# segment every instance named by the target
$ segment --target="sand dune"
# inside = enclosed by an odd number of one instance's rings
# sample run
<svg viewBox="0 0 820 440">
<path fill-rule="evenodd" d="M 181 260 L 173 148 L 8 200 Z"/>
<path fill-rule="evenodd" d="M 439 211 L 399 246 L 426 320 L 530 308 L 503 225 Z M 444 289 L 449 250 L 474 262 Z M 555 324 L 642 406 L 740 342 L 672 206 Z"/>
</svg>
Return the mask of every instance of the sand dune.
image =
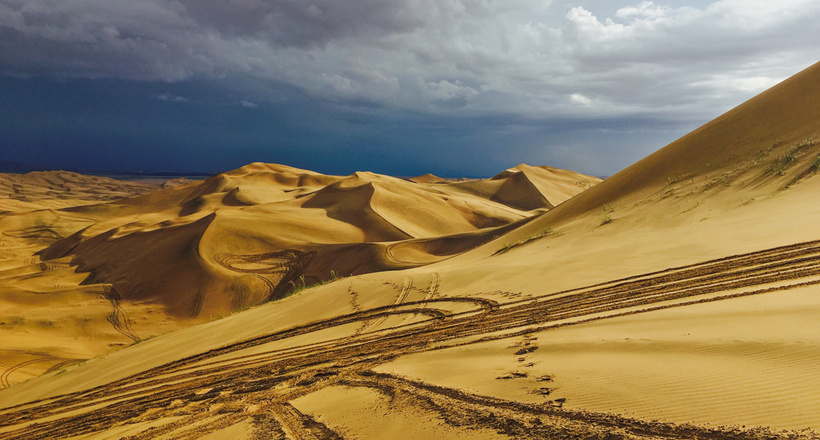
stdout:
<svg viewBox="0 0 820 440">
<path fill-rule="evenodd" d="M 149 182 L 122 181 L 104 177 L 83 175 L 73 172 L 57 171 L 33 172 L 25 174 L 12 174 L 0 173 L 0 211 L 29 211 L 39 209 L 58 209 L 77 205 L 90 204 L 132 197 L 154 191 L 160 188 L 161 184 Z M 168 182 L 166 184 L 172 186 L 182 183 L 181 181 Z"/>
<path fill-rule="evenodd" d="M 358 172 L 346 177 L 324 175 L 284 166 L 256 163 L 191 184 L 104 206 L 77 207 L 71 211 L 77 215 L 96 216 L 101 221 L 41 251 L 43 259 L 71 257 L 78 270 L 90 273 L 87 284 L 110 284 L 127 301 L 152 300 L 162 302 L 177 319 L 217 316 L 283 296 L 297 284 L 312 284 L 332 277 L 418 266 L 441 260 L 480 244 L 502 232 L 489 230 L 528 218 L 533 214 L 487 198 L 448 190 L 447 185 L 420 184 L 367 172 Z M 234 260 L 255 258 L 266 263 L 252 275 L 232 265 L 219 263 L 220 256 Z M 299 257 L 278 263 L 263 256 L 288 251 Z M 543 200 L 542 194 L 534 190 L 528 194 L 518 194 L 519 199 Z M 431 244 L 458 241 L 463 243 L 445 249 Z M 288 268 L 298 260 L 303 268 L 291 273 Z M 248 294 L 259 289 L 268 289 L 266 294 Z"/>
<path fill-rule="evenodd" d="M 26 197 L 18 212 L 3 214 L 0 221 L 6 251 L 0 269 L 4 269 L 4 312 L 11 324 L 3 328 L 17 340 L 0 359 L 8 368 L 8 385 L 64 364 L 99 355 L 151 336 L 211 319 L 282 297 L 295 289 L 339 276 L 415 267 L 440 261 L 478 246 L 530 219 L 533 214 L 475 195 L 458 193 L 443 185 L 418 183 L 362 171 L 348 176 L 330 176 L 282 165 L 255 163 L 196 182 L 181 180 L 161 184 L 132 183 L 62 172 L 7 176 L 21 198 Z M 57 307 L 34 322 L 25 318 L 48 304 L 68 302 L 67 297 L 89 309 L 94 319 Z M 84 339 L 81 345 L 69 351 L 37 341 L 51 341 L 57 333 Z M 56 200 L 58 209 L 42 209 Z"/>
<path fill-rule="evenodd" d="M 146 341 L 75 366 L 66 366 L 0 392 L 0 438 L 131 435 L 135 438 L 259 438 L 457 438 L 734 439 L 820 439 L 818 354 L 820 350 L 820 233 L 818 115 L 820 65 L 815 65 L 597 185 L 595 179 L 545 167 L 518 166 L 486 180 L 452 182 L 427 176 L 406 180 L 362 172 L 347 176 L 327 176 L 279 166 L 255 164 L 207 180 L 108 204 L 3 215 L 0 224 L 30 255 L 4 265 L 5 302 L 24 302 L 25 291 L 43 287 L 41 264 L 67 271 L 72 263 L 91 274 L 87 288 L 99 288 L 114 306 L 131 313 L 136 305 L 157 304 L 177 319 L 240 309 L 269 299 L 282 299 Z M 283 288 L 304 283 L 326 283 L 288 296 Z M 69 226 L 54 219 L 65 212 L 78 224 Z M 328 281 L 330 270 L 350 277 Z M 3 379 L 13 381 L 17 363 Z M 26 362 L 17 353 L 8 362 Z"/>
</svg>

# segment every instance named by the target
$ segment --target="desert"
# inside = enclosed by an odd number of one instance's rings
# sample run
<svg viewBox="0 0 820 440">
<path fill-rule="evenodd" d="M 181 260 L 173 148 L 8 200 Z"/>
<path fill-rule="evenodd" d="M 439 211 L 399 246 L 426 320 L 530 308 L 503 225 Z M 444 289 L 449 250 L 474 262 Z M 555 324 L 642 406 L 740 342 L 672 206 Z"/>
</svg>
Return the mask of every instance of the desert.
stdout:
<svg viewBox="0 0 820 440">
<path fill-rule="evenodd" d="M 820 332 L 818 328 L 820 269 L 817 132 L 820 66 L 816 64 L 606 180 L 554 168 L 520 165 L 483 180 L 450 181 L 432 176 L 404 179 L 365 172 L 335 177 L 280 165 L 256 163 L 206 179 L 154 186 L 72 174 L 39 173 L 3 175 L 2 252 L 2 377 L 0 438 L 816 438 L 820 412 Z"/>
<path fill-rule="evenodd" d="M 820 31 L 820 3 L 807 0 L 571 0 L 376 0 L 132 0 L 10 0 L 0 2 L 0 440 L 220 440 L 820 440 Z"/>
</svg>

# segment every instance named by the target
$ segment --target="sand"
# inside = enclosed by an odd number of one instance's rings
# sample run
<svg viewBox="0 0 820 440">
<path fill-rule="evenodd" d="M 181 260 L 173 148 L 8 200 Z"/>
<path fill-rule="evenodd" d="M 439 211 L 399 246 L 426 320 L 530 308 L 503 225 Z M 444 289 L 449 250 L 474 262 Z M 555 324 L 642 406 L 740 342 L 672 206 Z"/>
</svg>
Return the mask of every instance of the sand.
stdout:
<svg viewBox="0 0 820 440">
<path fill-rule="evenodd" d="M 54 211 L 94 221 L 71 230 L 48 211 L 29 211 L 0 218 L 16 228 L 38 226 L 38 259 L 24 264 L 8 262 L 4 286 L 30 290 L 43 284 L 39 260 L 90 275 L 82 288 L 107 288 L 130 317 L 134 306 L 152 303 L 181 327 L 177 330 L 43 375 L 0 392 L 0 438 L 127 435 L 137 438 L 460 438 L 818 438 L 820 325 L 820 206 L 817 202 L 820 147 L 814 140 L 820 118 L 820 65 L 813 66 L 603 182 L 546 167 L 518 166 L 487 180 L 452 181 L 429 175 L 406 180 L 362 172 L 347 176 L 327 176 L 277 165 L 253 164 L 215 177 L 129 199 Z M 322 282 L 320 286 L 294 291 L 278 287 Z M 66 238 L 46 237 L 44 225 Z M 9 290 L 4 298 L 24 298 L 24 293 Z"/>
<path fill-rule="evenodd" d="M 0 336 L 6 342 L 0 350 L 3 387 L 178 329 L 219 318 L 285 296 L 293 290 L 342 276 L 421 266 L 446 259 L 477 246 L 544 211 L 545 205 L 528 212 L 494 200 L 496 192 L 466 194 L 449 181 L 426 183 L 363 172 L 347 176 L 331 176 L 280 165 L 252 164 L 202 181 L 130 182 L 66 172 L 44 172 L 0 176 L 0 189 L 8 188 L 8 210 L 0 216 L 2 243 L 0 266 Z M 562 169 L 540 174 L 527 170 L 546 192 L 534 195 L 537 200 L 560 199 L 586 189 L 575 181 L 600 181 Z M 510 180 L 498 177 L 486 181 L 498 185 Z"/>
</svg>

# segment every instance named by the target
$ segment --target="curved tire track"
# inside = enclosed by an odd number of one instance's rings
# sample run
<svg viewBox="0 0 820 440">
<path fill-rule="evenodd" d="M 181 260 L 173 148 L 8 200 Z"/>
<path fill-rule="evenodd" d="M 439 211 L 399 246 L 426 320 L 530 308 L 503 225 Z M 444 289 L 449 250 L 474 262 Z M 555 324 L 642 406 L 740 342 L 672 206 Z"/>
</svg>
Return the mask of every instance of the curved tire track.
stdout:
<svg viewBox="0 0 820 440">
<path fill-rule="evenodd" d="M 420 406 L 438 412 L 444 420 L 453 425 L 489 428 L 523 438 L 602 438 L 614 431 L 624 438 L 707 439 L 813 438 L 814 433 L 779 433 L 761 429 L 714 428 L 641 421 L 613 415 L 560 409 L 561 398 L 543 405 L 528 405 L 372 372 L 373 367 L 403 355 L 496 339 L 515 337 L 537 331 L 625 315 L 791 289 L 820 283 L 820 242 L 807 242 L 699 263 L 501 304 L 480 297 L 435 298 L 440 280 L 435 276 L 428 290 L 414 289 L 412 279 L 406 278 L 393 304 L 311 323 L 201 353 L 92 389 L 0 410 L 0 438 L 37 438 L 96 433 L 121 423 L 134 423 L 176 404 L 188 422 L 203 421 L 197 436 L 252 417 L 239 410 L 253 405 L 263 409 L 255 420 L 278 425 L 286 437 L 309 436 L 303 429 L 311 423 L 289 408 L 288 401 L 328 386 L 341 385 L 373 388 L 390 395 L 407 395 Z M 389 317 L 403 314 L 427 316 L 423 321 L 316 343 L 243 355 L 242 350 L 346 324 L 368 322 L 367 331 L 383 324 Z M 193 434 L 171 423 L 162 429 L 171 438 L 189 438 Z M 442 309 L 448 302 L 473 304 L 471 310 L 455 313 Z M 212 417 L 199 409 L 204 404 L 227 407 L 224 414 Z M 411 291 L 426 292 L 423 301 L 406 301 Z M 316 437 L 339 434 L 317 427 L 309 433 Z M 144 434 L 161 432 L 153 428 Z"/>
</svg>

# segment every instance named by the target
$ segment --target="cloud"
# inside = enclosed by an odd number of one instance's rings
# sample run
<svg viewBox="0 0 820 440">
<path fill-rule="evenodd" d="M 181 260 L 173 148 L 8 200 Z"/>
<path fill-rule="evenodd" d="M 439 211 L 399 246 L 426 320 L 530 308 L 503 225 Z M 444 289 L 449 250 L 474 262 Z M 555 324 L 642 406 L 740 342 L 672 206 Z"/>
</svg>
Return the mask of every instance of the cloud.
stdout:
<svg viewBox="0 0 820 440">
<path fill-rule="evenodd" d="M 570 98 L 575 103 L 583 105 L 587 105 L 591 103 L 591 99 L 581 94 L 576 93 L 571 95 Z"/>
<path fill-rule="evenodd" d="M 819 2 L 808 0 L 719 0 L 703 6 L 670 6 L 660 1 L 627 1 L 607 17 L 588 4 L 569 7 L 542 0 L 499 1 L 487 0 L 92 0 L 5 0 L 0 6 L 0 74 L 70 78 L 121 78 L 152 81 L 178 81 L 190 79 L 251 78 L 258 83 L 283 84 L 325 101 L 452 115 L 513 114 L 537 118 L 563 117 L 596 118 L 629 115 L 650 115 L 671 118 L 699 118 L 751 96 L 820 58 Z"/>
<path fill-rule="evenodd" d="M 258 108 L 258 104 L 245 100 L 242 100 L 239 102 L 242 107 L 249 108 Z"/>
<path fill-rule="evenodd" d="M 162 93 L 164 94 L 156 95 L 155 98 L 162 101 L 175 102 L 188 102 L 188 99 L 184 97 L 180 96 L 173 95 L 169 93 Z"/>
</svg>

